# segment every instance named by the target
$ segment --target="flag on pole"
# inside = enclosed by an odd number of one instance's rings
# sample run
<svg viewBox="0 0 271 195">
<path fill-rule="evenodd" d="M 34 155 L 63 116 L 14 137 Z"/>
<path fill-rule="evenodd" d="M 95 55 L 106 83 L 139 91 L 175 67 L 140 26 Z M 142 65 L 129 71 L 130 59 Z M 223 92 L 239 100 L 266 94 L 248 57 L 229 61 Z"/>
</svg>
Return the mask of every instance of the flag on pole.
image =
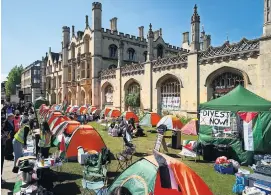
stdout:
<svg viewBox="0 0 271 195">
<path fill-rule="evenodd" d="M 62 110 L 65 112 L 67 108 L 68 103 L 66 94 L 65 96 L 62 104 Z"/>
</svg>

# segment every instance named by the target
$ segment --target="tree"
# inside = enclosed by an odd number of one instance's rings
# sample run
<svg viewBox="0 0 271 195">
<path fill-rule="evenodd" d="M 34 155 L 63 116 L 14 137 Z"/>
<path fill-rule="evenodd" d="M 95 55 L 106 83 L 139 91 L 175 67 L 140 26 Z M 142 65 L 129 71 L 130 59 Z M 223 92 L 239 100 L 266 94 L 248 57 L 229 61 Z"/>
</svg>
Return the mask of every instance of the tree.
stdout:
<svg viewBox="0 0 271 195">
<path fill-rule="evenodd" d="M 134 93 L 126 95 L 125 100 L 126 105 L 131 107 L 133 108 L 140 107 L 140 94 L 138 93 Z"/>
<path fill-rule="evenodd" d="M 7 77 L 7 81 L 5 85 L 6 91 L 6 95 L 9 96 L 16 93 L 16 85 L 20 84 L 21 82 L 21 76 L 22 72 L 24 69 L 22 65 L 18 66 L 16 64 L 16 66 L 12 68 Z"/>
</svg>

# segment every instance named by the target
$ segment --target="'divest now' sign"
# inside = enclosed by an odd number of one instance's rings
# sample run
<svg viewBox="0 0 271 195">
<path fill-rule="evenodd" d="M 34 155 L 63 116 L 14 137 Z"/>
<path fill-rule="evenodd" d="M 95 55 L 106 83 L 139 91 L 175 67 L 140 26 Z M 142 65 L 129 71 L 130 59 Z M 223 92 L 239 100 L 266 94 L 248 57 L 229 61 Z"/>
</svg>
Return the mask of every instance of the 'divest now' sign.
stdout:
<svg viewBox="0 0 271 195">
<path fill-rule="evenodd" d="M 230 127 L 230 120 L 231 112 L 229 111 L 224 111 L 206 110 L 201 110 L 200 113 L 200 125 L 216 126 L 221 127 Z"/>
</svg>

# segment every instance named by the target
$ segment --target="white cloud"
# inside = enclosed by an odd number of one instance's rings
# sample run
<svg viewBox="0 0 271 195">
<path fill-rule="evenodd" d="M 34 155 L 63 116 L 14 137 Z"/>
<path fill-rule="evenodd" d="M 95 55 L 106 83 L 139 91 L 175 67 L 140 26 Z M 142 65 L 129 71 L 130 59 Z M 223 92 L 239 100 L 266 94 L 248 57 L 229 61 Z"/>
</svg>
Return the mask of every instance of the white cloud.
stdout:
<svg viewBox="0 0 271 195">
<path fill-rule="evenodd" d="M 6 76 L 7 78 L 8 74 L 1 74 L 1 82 L 2 82 L 7 80 Z"/>
</svg>

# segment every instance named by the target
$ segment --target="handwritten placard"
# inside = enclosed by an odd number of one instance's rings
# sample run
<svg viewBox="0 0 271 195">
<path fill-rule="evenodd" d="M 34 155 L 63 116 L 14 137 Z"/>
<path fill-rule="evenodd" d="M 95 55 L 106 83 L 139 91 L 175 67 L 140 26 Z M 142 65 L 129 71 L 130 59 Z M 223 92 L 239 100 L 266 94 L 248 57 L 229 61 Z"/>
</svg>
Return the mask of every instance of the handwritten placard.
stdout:
<svg viewBox="0 0 271 195">
<path fill-rule="evenodd" d="M 230 127 L 230 116 L 231 112 L 229 111 L 225 111 L 207 110 L 201 110 L 200 113 L 200 124 L 203 125 L 213 126 L 222 127 Z"/>
</svg>

